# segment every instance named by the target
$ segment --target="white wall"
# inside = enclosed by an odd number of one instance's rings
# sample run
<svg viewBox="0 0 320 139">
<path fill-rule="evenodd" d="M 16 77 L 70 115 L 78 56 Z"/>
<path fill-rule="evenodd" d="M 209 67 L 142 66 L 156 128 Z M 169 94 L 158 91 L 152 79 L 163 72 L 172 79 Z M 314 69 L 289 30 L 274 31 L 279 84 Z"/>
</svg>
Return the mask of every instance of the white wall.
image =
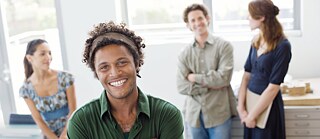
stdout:
<svg viewBox="0 0 320 139">
<path fill-rule="evenodd" d="M 291 66 L 289 71 L 294 77 L 299 78 L 305 78 L 320 77 L 320 64 L 317 62 L 320 58 L 320 46 L 319 48 L 320 42 L 320 15 L 319 17 L 320 11 L 320 0 L 301 0 L 302 6 L 302 37 L 289 37 L 292 45 L 292 50 L 293 56 Z"/>
<path fill-rule="evenodd" d="M 91 29 L 93 24 L 109 20 L 115 20 L 115 11 L 114 0 L 100 1 L 102 0 L 93 0 L 89 1 L 61 1 L 62 22 L 67 58 L 67 62 L 69 69 L 69 71 L 76 75 L 76 88 L 78 103 L 79 107 L 90 100 L 99 96 L 102 90 L 101 86 L 96 79 L 94 79 L 91 71 L 81 62 L 85 39 L 87 38 L 87 32 Z M 171 43 L 159 45 L 147 45 L 145 52 L 145 63 L 142 67 L 141 72 L 142 79 L 138 79 L 138 85 L 145 93 L 154 95 L 169 101 L 181 108 L 183 104 L 184 97 L 176 92 L 176 80 L 175 76 L 177 67 L 176 66 L 177 56 L 180 50 L 187 45 L 184 41 L 180 43 Z M 320 27 L 319 29 L 320 21 L 320 0 L 306 0 L 302 2 L 302 36 L 289 36 L 292 46 L 292 50 L 293 56 L 290 67 L 289 72 L 294 78 L 303 78 L 320 77 L 320 64 L 317 64 L 316 59 L 320 59 L 320 47 L 317 46 L 320 44 Z M 248 53 L 250 42 L 248 41 L 244 41 L 242 42 L 232 42 L 234 48 L 235 70 L 243 69 L 242 68 Z"/>
<path fill-rule="evenodd" d="M 74 0 L 61 0 L 58 4 L 61 13 L 57 16 L 61 16 L 62 26 L 63 30 L 62 31 L 63 35 L 61 40 L 64 40 L 64 45 L 62 49 L 66 51 L 66 60 L 68 67 L 68 71 L 75 75 L 75 83 L 76 89 L 77 101 L 78 107 L 93 99 L 99 97 L 103 89 L 99 82 L 94 78 L 93 74 L 89 68 L 82 62 L 82 52 L 83 54 L 85 40 L 87 39 L 87 35 L 88 31 L 92 29 L 94 24 L 111 20 L 115 20 L 115 4 L 113 0 Z"/>
</svg>

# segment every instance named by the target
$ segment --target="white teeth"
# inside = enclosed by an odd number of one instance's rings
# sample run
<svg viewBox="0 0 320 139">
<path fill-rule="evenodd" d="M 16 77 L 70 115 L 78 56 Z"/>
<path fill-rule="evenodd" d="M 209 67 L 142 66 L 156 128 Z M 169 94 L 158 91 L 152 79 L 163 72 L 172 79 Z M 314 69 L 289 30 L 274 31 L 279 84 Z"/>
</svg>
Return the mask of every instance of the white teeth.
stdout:
<svg viewBox="0 0 320 139">
<path fill-rule="evenodd" d="M 127 80 L 119 80 L 121 81 L 111 82 L 110 85 L 118 87 L 119 86 L 123 85 L 123 83 Z"/>
</svg>

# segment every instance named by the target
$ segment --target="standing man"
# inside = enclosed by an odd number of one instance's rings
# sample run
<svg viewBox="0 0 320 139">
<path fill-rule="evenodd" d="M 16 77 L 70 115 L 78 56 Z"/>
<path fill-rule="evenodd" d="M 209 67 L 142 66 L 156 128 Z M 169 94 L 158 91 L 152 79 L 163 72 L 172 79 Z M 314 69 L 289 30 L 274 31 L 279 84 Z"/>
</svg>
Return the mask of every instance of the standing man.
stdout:
<svg viewBox="0 0 320 139">
<path fill-rule="evenodd" d="M 130 30 L 123 24 L 118 25 L 112 22 L 98 24 L 89 34 L 90 37 L 86 40 L 83 60 L 89 67 L 93 71 L 95 76 L 100 82 L 104 88 L 99 99 L 94 100 L 80 108 L 74 113 L 68 124 L 68 135 L 69 139 L 145 139 L 149 138 L 166 139 L 179 139 L 183 138 L 183 122 L 181 112 L 173 105 L 161 99 L 146 95 L 137 87 L 136 78 L 139 74 L 140 68 L 143 63 L 144 56 L 142 50 L 145 46 L 142 42 L 141 36 L 136 36 L 134 32 Z"/>
<path fill-rule="evenodd" d="M 233 70 L 233 48 L 230 43 L 220 38 L 214 36 L 209 33 L 208 29 L 210 18 L 208 14 L 208 10 L 202 5 L 198 4 L 193 4 L 186 8 L 184 11 L 183 19 L 187 26 L 194 34 L 194 39 L 191 44 L 184 49 L 179 56 L 178 59 L 177 87 L 180 94 L 186 95 L 184 114 L 187 125 L 190 129 L 193 139 L 230 139 L 231 117 L 237 114 L 236 107 L 236 102 L 230 83 Z"/>
</svg>

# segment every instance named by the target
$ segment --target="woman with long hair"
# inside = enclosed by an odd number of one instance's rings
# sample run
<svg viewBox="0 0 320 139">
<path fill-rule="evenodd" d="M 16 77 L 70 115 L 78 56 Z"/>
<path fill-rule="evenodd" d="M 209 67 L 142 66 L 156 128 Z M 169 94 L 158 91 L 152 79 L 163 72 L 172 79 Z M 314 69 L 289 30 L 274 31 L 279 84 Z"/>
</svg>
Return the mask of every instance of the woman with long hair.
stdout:
<svg viewBox="0 0 320 139">
<path fill-rule="evenodd" d="M 24 58 L 25 80 L 21 88 L 20 87 L 19 95 L 24 98 L 25 101 L 28 106 L 32 116 L 35 122 L 39 127 L 42 131 L 45 137 L 43 138 L 56 139 L 63 139 L 67 138 L 66 124 L 73 111 L 76 109 L 76 102 L 74 84 L 74 80 L 73 76 L 69 73 L 62 71 L 55 70 L 50 68 L 50 66 L 52 59 L 51 52 L 47 41 L 40 39 L 36 39 L 29 42 L 27 46 L 26 53 Z"/>
<path fill-rule="evenodd" d="M 248 19 L 252 30 L 259 29 L 259 34 L 253 38 L 249 54 L 244 67 L 245 70 L 239 92 L 238 101 L 238 108 L 237 106 L 241 121 L 245 125 L 244 134 L 244 139 L 285 139 L 286 137 L 285 132 L 284 107 L 280 89 L 280 85 L 283 81 L 288 70 L 291 57 L 291 44 L 285 36 L 281 25 L 276 17 L 279 13 L 279 8 L 270 0 L 254 0 L 249 3 L 248 9 L 250 14 Z M 271 104 L 271 109 L 264 129 L 256 126 L 258 116 Z M 251 92 L 261 96 L 260 98 L 252 108 L 250 112 L 246 108 L 246 96 L 248 92 Z"/>
</svg>

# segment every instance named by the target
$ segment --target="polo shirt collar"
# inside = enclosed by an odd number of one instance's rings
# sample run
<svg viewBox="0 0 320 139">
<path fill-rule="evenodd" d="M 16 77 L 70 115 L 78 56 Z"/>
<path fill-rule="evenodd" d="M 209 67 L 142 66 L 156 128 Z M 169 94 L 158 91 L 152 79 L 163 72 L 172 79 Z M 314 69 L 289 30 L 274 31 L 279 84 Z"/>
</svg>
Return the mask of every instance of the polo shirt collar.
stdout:
<svg viewBox="0 0 320 139">
<path fill-rule="evenodd" d="M 149 101 L 147 97 L 138 87 L 138 110 L 137 115 L 141 115 L 139 114 L 143 113 L 149 118 L 150 118 L 150 114 Z M 100 118 L 103 119 L 103 116 L 106 112 L 111 118 L 111 113 L 109 103 L 107 98 L 106 91 L 104 90 L 101 95 L 99 99 L 100 101 Z"/>
<path fill-rule="evenodd" d="M 109 104 L 107 98 L 106 91 L 104 90 L 101 94 L 99 101 L 100 99 L 99 103 L 100 101 L 100 115 L 101 119 L 103 119 L 103 115 L 107 112 L 109 108 Z"/>
<path fill-rule="evenodd" d="M 150 117 L 150 108 L 149 101 L 147 95 L 144 94 L 139 88 L 138 86 L 139 97 L 138 95 L 138 113 L 136 114 L 141 115 L 139 114 L 144 113 L 149 119 Z"/>
</svg>

